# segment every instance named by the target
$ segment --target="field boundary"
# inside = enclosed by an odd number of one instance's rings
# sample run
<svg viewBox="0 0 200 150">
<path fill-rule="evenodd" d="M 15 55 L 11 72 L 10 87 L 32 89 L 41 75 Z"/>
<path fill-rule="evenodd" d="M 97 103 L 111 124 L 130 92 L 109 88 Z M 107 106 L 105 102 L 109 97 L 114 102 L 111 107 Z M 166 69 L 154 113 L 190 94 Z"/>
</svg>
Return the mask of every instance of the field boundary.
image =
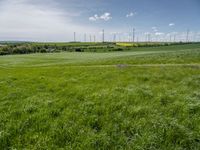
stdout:
<svg viewBox="0 0 200 150">
<path fill-rule="evenodd" d="M 200 70 L 200 64 L 114 64 L 110 65 L 71 65 L 71 66 L 69 65 L 64 67 L 75 68 L 121 68 L 136 67 L 148 67 L 146 68 L 151 67 L 192 67 L 199 68 Z M 8 69 L 8 67 L 0 66 L 0 68 L 4 69 Z M 9 68 L 12 69 L 12 68 L 13 67 Z"/>
<path fill-rule="evenodd" d="M 132 64 L 134 65 L 130 64 L 116 64 L 114 65 L 87 65 L 83 66 L 85 65 L 77 66 L 67 66 L 70 67 L 80 67 L 93 68 L 97 68 L 112 67 L 122 68 L 131 67 L 199 67 L 200 69 L 200 64 Z"/>
</svg>

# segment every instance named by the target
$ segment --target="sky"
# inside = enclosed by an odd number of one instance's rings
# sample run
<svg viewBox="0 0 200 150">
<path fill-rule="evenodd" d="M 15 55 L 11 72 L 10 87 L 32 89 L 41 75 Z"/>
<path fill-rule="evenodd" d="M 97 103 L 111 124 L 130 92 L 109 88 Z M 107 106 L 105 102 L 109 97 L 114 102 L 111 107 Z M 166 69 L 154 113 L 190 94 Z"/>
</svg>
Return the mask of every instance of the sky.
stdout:
<svg viewBox="0 0 200 150">
<path fill-rule="evenodd" d="M 184 41 L 186 38 L 188 30 L 190 40 L 200 40 L 200 0 L 41 0 L 0 0 L 0 41 L 13 41 L 58 42 L 66 42 L 74 40 L 74 32 L 76 32 L 76 41 L 84 41 L 86 36 L 86 40 L 88 41 L 92 40 L 101 41 L 102 37 L 102 29 L 105 29 L 105 39 L 108 41 L 116 40 L 131 41 L 133 28 L 135 28 L 135 38 L 139 41 L 145 41 L 149 37 L 153 40 L 175 40 Z"/>
</svg>

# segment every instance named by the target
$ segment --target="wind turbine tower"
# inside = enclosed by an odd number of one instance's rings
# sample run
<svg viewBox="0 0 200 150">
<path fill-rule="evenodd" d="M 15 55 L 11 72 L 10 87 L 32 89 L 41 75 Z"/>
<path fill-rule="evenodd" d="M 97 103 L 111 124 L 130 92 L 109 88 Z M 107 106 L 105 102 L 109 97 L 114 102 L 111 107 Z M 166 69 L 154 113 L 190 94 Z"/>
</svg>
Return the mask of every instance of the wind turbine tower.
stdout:
<svg viewBox="0 0 200 150">
<path fill-rule="evenodd" d="M 186 36 L 186 42 L 189 42 L 189 34 L 190 30 L 188 28 Z"/>
<path fill-rule="evenodd" d="M 74 32 L 74 42 L 76 42 L 76 32 Z"/>
<path fill-rule="evenodd" d="M 134 44 L 135 40 L 135 28 L 133 28 L 133 38 L 132 36 L 133 40 L 132 38 Z"/>
<path fill-rule="evenodd" d="M 102 33 L 102 40 L 103 44 L 105 41 L 105 38 L 104 35 L 105 37 L 104 33 L 105 35 L 104 30 L 103 28 Z"/>
</svg>

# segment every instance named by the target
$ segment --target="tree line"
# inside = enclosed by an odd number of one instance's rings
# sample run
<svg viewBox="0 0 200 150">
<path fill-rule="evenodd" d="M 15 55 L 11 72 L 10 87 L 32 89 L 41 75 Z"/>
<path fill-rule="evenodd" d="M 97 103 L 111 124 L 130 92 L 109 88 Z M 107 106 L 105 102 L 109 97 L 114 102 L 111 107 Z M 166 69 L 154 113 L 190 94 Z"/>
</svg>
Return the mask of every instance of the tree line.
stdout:
<svg viewBox="0 0 200 150">
<path fill-rule="evenodd" d="M 8 44 L 0 45 L 0 55 L 22 54 L 39 53 L 49 53 L 66 51 L 69 52 L 97 52 L 116 51 L 122 51 L 129 50 L 134 47 L 150 47 L 165 46 L 176 45 L 185 44 L 189 44 L 187 43 L 134 43 L 132 47 L 120 46 L 116 45 L 116 43 L 101 43 L 93 45 L 87 44 L 82 44 L 81 46 L 81 43 L 73 44 L 68 44 L 64 45 L 60 44 L 42 44 L 24 43 L 16 44 L 10 43 L 12 44 Z"/>
</svg>

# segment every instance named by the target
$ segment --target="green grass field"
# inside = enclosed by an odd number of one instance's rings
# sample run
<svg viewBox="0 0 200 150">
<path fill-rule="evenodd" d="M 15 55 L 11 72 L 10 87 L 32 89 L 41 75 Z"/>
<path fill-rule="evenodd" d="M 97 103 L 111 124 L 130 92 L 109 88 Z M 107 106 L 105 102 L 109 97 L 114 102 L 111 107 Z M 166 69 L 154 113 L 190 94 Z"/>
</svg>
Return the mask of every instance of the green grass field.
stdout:
<svg viewBox="0 0 200 150">
<path fill-rule="evenodd" d="M 181 45 L 164 47 L 138 48 L 123 52 L 91 53 L 87 52 L 83 53 L 68 52 L 39 54 L 19 55 L 0 56 L 0 149 L 38 149 L 73 149 L 120 149 L 141 150 L 145 149 L 152 150 L 169 150 L 173 149 L 182 150 L 200 150 L 200 44 L 193 45 Z"/>
</svg>

